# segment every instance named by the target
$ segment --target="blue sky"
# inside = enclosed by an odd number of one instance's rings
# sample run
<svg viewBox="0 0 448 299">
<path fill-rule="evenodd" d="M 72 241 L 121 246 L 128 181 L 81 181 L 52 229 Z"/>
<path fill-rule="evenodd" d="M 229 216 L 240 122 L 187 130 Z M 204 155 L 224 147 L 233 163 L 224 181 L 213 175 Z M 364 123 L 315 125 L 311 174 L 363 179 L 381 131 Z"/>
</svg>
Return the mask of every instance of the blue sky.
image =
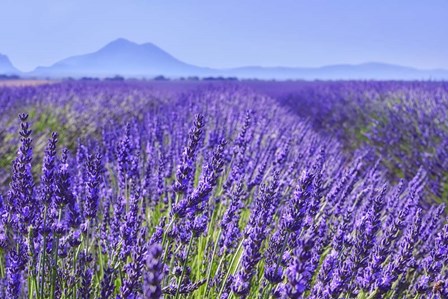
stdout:
<svg viewBox="0 0 448 299">
<path fill-rule="evenodd" d="M 63 0 L 0 0 L 0 53 L 7 54 L 18 68 L 28 71 L 39 65 L 48 65 L 69 56 L 95 51 L 112 40 L 121 37 L 140 43 L 152 42 L 181 60 L 195 65 L 222 68 L 250 65 L 273 66 L 318 66 L 343 63 L 384 62 L 423 68 L 448 68 L 448 0 L 273 0 Z"/>
</svg>

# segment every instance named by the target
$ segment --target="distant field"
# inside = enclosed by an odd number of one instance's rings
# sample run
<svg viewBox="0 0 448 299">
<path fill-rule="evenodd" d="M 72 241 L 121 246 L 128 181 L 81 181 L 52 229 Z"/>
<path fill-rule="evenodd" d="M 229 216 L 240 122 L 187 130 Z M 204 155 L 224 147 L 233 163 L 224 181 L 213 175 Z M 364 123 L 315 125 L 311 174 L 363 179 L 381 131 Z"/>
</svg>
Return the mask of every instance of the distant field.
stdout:
<svg viewBox="0 0 448 299">
<path fill-rule="evenodd" d="M 50 80 L 0 80 L 0 87 L 7 86 L 34 86 L 46 84 L 52 84 L 58 81 Z"/>
</svg>

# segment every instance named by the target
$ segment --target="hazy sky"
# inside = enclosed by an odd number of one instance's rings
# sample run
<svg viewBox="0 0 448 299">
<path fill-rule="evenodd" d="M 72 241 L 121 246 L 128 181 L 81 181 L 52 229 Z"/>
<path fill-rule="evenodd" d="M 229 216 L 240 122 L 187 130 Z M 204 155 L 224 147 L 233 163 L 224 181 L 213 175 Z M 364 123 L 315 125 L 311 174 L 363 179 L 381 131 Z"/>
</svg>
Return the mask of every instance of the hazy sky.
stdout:
<svg viewBox="0 0 448 299">
<path fill-rule="evenodd" d="M 68 56 L 95 51 L 112 40 L 121 37 L 140 43 L 152 42 L 181 60 L 195 65 L 214 67 L 233 67 L 247 65 L 278 66 L 317 66 L 340 63 L 384 62 L 423 68 L 448 68 L 448 0 L 238 0 L 35 0 L 0 0 L 0 53 L 6 54 L 19 69 L 27 71 L 39 65 L 49 65 Z"/>
</svg>

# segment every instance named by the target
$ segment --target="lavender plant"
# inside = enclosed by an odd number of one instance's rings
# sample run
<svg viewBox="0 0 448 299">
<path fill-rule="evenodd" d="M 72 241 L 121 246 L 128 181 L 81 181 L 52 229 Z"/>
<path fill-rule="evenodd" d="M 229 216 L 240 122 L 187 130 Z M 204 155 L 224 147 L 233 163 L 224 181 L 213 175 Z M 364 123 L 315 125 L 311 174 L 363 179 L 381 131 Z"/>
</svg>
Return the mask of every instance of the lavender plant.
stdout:
<svg viewBox="0 0 448 299">
<path fill-rule="evenodd" d="M 313 123 L 292 113 L 275 99 L 250 90 L 254 86 L 199 86 L 199 90 L 171 93 L 140 82 L 64 82 L 55 85 L 1 90 L 0 103 L 12 98 L 17 101 L 2 108 L 1 120 L 11 137 L 1 136 L 2 150 L 16 146 L 0 197 L 0 294 L 5 298 L 103 298 L 359 298 L 446 298 L 448 294 L 448 232 L 443 205 L 433 203 L 432 185 L 437 178 L 427 164 L 418 165 L 419 170 L 396 183 L 373 148 L 366 147 L 349 153 L 336 135 L 323 134 Z M 42 129 L 40 121 L 50 105 L 54 108 L 55 127 Z M 19 114 L 19 121 L 11 121 L 10 117 L 18 108 L 31 114 Z M 441 150 L 437 161 L 446 162 Z M 428 125 L 422 121 L 418 128 L 424 128 Z"/>
</svg>

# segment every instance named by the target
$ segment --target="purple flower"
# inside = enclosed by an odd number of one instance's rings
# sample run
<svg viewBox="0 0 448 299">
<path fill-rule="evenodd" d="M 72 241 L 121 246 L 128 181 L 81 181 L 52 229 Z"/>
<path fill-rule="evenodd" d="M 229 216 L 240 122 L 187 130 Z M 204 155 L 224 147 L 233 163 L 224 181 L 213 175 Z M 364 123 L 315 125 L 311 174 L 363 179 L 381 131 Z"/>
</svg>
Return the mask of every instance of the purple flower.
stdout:
<svg viewBox="0 0 448 299">
<path fill-rule="evenodd" d="M 269 184 L 263 186 L 255 202 L 255 206 L 245 231 L 245 238 L 243 243 L 244 249 L 241 261 L 241 266 L 232 284 L 232 291 L 237 295 L 241 297 L 246 298 L 249 293 L 252 279 L 255 274 L 256 266 L 262 257 L 260 250 L 267 233 L 267 223 L 269 223 L 272 211 L 272 206 L 278 187 L 278 177 L 275 173 Z"/>
<path fill-rule="evenodd" d="M 100 153 L 95 155 L 89 155 L 88 160 L 87 166 L 88 172 L 88 177 L 87 186 L 88 192 L 85 204 L 85 217 L 88 219 L 94 219 L 96 216 L 98 208 L 99 195 L 99 191 L 100 177 L 102 169 L 101 162 L 102 157 Z"/>
<path fill-rule="evenodd" d="M 143 275 L 143 290 L 144 298 L 155 299 L 162 298 L 162 290 L 161 286 L 163 277 L 163 265 L 161 261 L 162 252 L 162 248 L 159 244 L 155 244 L 150 246 L 147 252 L 146 262 L 146 266 L 145 271 Z"/>
<path fill-rule="evenodd" d="M 218 178 L 222 171 L 224 162 L 222 158 L 223 152 L 226 144 L 226 140 L 222 140 L 215 150 L 212 157 L 211 161 L 205 165 L 202 175 L 197 187 L 193 191 L 190 195 L 180 200 L 173 208 L 173 212 L 175 216 L 181 217 L 185 217 L 188 213 L 193 212 L 201 212 L 204 208 L 204 204 L 207 203 L 213 189 L 216 186 Z"/>
<path fill-rule="evenodd" d="M 21 122 L 20 138 L 21 144 L 17 153 L 17 156 L 13 163 L 13 170 L 12 179 L 10 185 L 10 190 L 8 194 L 8 202 L 10 211 L 18 216 L 18 218 L 12 217 L 11 220 L 16 221 L 22 232 L 26 232 L 27 228 L 26 226 L 33 220 L 37 209 L 36 203 L 33 199 L 33 189 L 34 185 L 31 171 L 32 151 L 32 140 L 30 137 L 32 132 L 29 128 L 29 123 L 27 122 L 28 116 L 27 114 L 20 114 L 19 118 Z"/>
<path fill-rule="evenodd" d="M 221 222 L 221 236 L 220 240 L 221 248 L 220 253 L 222 254 L 230 250 L 235 247 L 237 241 L 241 234 L 240 229 L 238 225 L 240 218 L 240 214 L 242 206 L 242 199 L 246 196 L 243 184 L 240 180 L 235 186 L 233 190 L 229 196 L 230 201 L 228 207 L 223 216 Z"/>
<path fill-rule="evenodd" d="M 176 192 L 181 193 L 185 193 L 192 178 L 193 165 L 196 151 L 199 144 L 201 140 L 203 134 L 204 120 L 204 116 L 198 113 L 195 117 L 194 126 L 189 133 L 187 146 L 184 149 L 182 153 L 180 164 L 177 169 L 176 174 L 176 180 L 173 188 Z"/>
<path fill-rule="evenodd" d="M 25 268 L 27 261 L 26 254 L 26 249 L 25 244 L 21 242 L 17 244 L 17 248 L 10 250 L 6 256 L 6 282 L 7 280 L 6 298 L 10 299 L 19 298 L 20 296 L 23 283 L 22 279 L 23 279 L 22 275 Z"/>
<path fill-rule="evenodd" d="M 105 266 L 103 277 L 101 281 L 101 285 L 100 298 L 103 299 L 109 299 L 113 295 L 115 286 L 114 285 L 113 281 L 114 275 L 114 269 L 109 264 L 106 268 Z"/>
<path fill-rule="evenodd" d="M 53 200 L 54 186 L 55 161 L 56 155 L 56 145 L 58 141 L 58 135 L 56 132 L 52 132 L 52 137 L 48 141 L 47 148 L 46 146 L 45 152 L 44 159 L 42 167 L 42 175 L 41 179 L 42 189 L 42 203 L 47 206 L 51 204 Z"/>
</svg>

